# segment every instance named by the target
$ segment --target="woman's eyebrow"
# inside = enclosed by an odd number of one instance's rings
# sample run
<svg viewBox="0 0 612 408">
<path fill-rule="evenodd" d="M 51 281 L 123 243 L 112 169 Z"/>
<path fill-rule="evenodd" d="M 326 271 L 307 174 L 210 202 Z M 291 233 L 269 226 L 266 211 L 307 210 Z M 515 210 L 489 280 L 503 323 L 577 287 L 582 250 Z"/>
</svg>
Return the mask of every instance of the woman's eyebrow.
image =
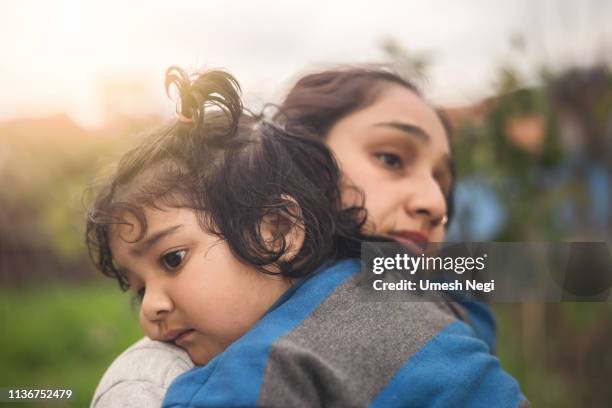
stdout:
<svg viewBox="0 0 612 408">
<path fill-rule="evenodd" d="M 139 245 L 131 249 L 132 255 L 136 256 L 140 256 L 146 252 L 156 243 L 163 238 L 173 233 L 184 225 L 175 225 L 162 230 L 152 234 L 147 238 Z"/>
<path fill-rule="evenodd" d="M 393 121 L 389 122 L 384 122 L 375 124 L 374 126 L 379 127 L 390 127 L 401 131 L 408 135 L 415 136 L 420 140 L 426 143 L 428 143 L 430 139 L 429 135 L 425 130 L 418 126 L 411 124 L 402 122 Z"/>
</svg>

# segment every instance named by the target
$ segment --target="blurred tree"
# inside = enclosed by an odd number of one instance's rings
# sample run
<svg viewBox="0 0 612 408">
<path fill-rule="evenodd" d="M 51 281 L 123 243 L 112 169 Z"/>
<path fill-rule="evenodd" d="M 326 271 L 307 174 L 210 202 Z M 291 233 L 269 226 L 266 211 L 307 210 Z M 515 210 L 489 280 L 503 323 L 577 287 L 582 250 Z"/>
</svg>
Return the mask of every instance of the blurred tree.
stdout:
<svg viewBox="0 0 612 408">
<path fill-rule="evenodd" d="M 114 161 L 117 151 L 133 141 L 135 137 L 120 137 L 127 133 L 134 134 L 156 122 L 150 118 L 129 126 L 113 123 L 108 126 L 110 135 L 103 135 L 80 128 L 68 116 L 60 115 L 55 117 L 36 119 L 23 119 L 0 124 L 0 183 L 6 187 L 0 190 L 0 280 L 2 286 L 40 285 L 55 280 L 83 280 L 95 276 L 84 243 L 84 228 L 85 212 L 84 193 L 93 183 L 101 168 Z"/>
<path fill-rule="evenodd" d="M 539 82 L 535 84 L 526 80 L 532 73 L 520 71 L 513 61 L 521 61 L 528 45 L 524 36 L 516 35 L 510 40 L 515 57 L 499 67 L 494 95 L 474 105 L 447 110 L 455 127 L 454 154 L 458 169 L 458 188 L 477 183 L 497 197 L 504 214 L 503 225 L 490 241 L 523 241 L 612 240 L 612 76 L 608 65 L 555 70 L 545 65 L 539 68 Z M 612 307 L 608 304 L 565 304 L 549 304 L 494 305 L 501 318 L 500 355 L 505 365 L 510 368 L 535 406 L 574 406 L 607 407 L 612 399 L 609 388 L 602 383 L 612 377 L 609 338 L 612 332 Z M 400 73 L 422 80 L 432 61 L 424 55 L 411 55 L 395 42 L 388 40 L 383 48 Z M 479 218 L 482 223 L 498 222 L 492 219 L 480 219 L 486 214 L 494 214 L 473 200 L 456 204 L 457 213 L 452 225 L 460 230 L 459 237 L 471 241 L 478 225 L 471 217 Z M 464 211 L 463 205 L 476 211 Z M 467 194 L 473 198 L 481 195 Z"/>
<path fill-rule="evenodd" d="M 395 71 L 417 83 L 422 86 L 426 83 L 427 75 L 429 69 L 432 63 L 432 59 L 431 54 L 424 52 L 409 52 L 393 38 L 386 38 L 381 43 L 381 47 L 391 61 L 391 64 Z"/>
</svg>

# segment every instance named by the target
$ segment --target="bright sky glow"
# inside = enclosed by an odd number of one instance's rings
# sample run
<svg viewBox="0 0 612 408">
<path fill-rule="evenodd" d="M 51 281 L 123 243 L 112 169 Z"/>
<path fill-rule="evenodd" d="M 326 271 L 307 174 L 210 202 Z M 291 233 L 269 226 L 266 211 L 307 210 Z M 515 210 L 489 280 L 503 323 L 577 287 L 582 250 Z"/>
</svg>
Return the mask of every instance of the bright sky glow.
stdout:
<svg viewBox="0 0 612 408">
<path fill-rule="evenodd" d="M 433 61 L 427 93 L 436 102 L 455 105 L 469 103 L 490 93 L 496 67 L 508 59 L 528 71 L 544 63 L 555 68 L 577 63 L 587 64 L 612 54 L 612 3 L 606 0 L 564 1 L 497 0 L 373 1 L 190 1 L 170 2 L 166 1 L 74 0 L 8 0 L 0 3 L 0 50 L 2 57 L 0 64 L 0 120 L 65 112 L 84 125 L 99 125 L 110 110 L 133 113 L 170 112 L 174 106 L 165 97 L 162 86 L 163 73 L 169 65 L 179 65 L 190 69 L 220 67 L 230 70 L 243 85 L 248 103 L 255 106 L 268 101 L 278 101 L 290 84 L 303 72 L 340 63 L 383 62 L 385 57 L 380 44 L 384 38 L 392 38 L 409 51 L 428 52 Z M 527 42 L 525 53 L 519 58 L 510 50 L 509 39 L 515 33 L 523 33 Z"/>
</svg>

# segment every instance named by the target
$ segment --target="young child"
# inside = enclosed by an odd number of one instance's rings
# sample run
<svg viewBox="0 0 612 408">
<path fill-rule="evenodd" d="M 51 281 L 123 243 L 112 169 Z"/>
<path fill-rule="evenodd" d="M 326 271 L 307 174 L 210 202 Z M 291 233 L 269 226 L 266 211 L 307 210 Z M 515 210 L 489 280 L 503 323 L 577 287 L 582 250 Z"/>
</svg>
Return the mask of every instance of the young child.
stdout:
<svg viewBox="0 0 612 408">
<path fill-rule="evenodd" d="M 357 290 L 360 248 L 365 211 L 358 207 L 343 208 L 339 189 L 340 173 L 327 147 L 303 129 L 292 127 L 291 132 L 248 113 L 242 108 L 237 81 L 227 73 L 213 71 L 191 77 L 174 67 L 167 74 L 166 86 L 176 85 L 180 94 L 179 119 L 124 156 L 109 183 L 99 191 L 90 211 L 87 227 L 88 244 L 96 265 L 104 274 L 116 278 L 123 289 L 131 288 L 141 299 L 140 323 L 149 338 L 171 343 L 185 350 L 197 367 L 177 379 L 167 393 L 164 406 L 282 406 L 427 405 L 436 401 L 441 405 L 515 406 L 525 401 L 515 381 L 505 373 L 480 339 L 444 305 L 411 302 L 371 303 L 361 301 Z"/>
</svg>

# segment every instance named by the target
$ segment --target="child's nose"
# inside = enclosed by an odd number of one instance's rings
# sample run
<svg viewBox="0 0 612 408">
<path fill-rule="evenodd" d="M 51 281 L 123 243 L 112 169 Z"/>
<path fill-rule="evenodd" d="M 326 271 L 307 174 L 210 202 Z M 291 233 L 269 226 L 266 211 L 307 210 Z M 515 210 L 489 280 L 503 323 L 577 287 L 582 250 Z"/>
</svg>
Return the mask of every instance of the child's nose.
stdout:
<svg viewBox="0 0 612 408">
<path fill-rule="evenodd" d="M 167 314 L 172 311 L 174 306 L 171 298 L 162 287 L 157 287 L 153 285 L 148 285 L 145 292 L 142 302 L 142 312 L 146 319 L 151 322 L 155 322 L 164 319 Z"/>
</svg>

